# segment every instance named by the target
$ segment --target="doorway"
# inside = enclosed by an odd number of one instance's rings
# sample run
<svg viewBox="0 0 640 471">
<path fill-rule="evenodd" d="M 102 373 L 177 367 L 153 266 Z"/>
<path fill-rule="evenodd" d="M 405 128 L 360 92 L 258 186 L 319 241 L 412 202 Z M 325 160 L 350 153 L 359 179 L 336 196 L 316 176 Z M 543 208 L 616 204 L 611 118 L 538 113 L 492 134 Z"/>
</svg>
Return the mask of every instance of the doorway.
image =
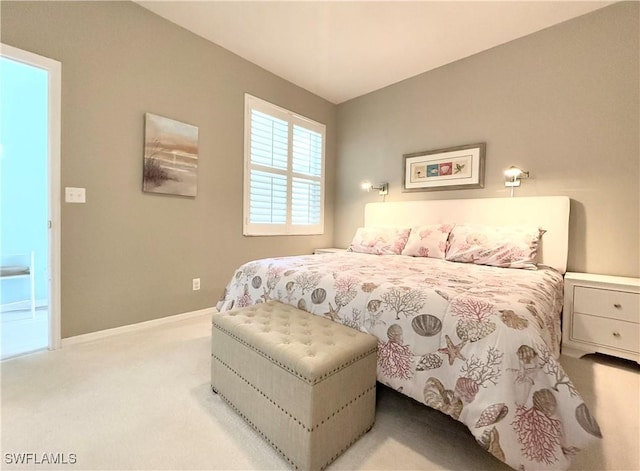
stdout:
<svg viewBox="0 0 640 471">
<path fill-rule="evenodd" d="M 60 120 L 61 64 L 56 61 L 0 43 L 0 298 L 0 354 L 3 359 L 45 348 L 58 349 L 60 336 L 59 308 L 60 250 L 59 238 L 60 228 Z"/>
</svg>

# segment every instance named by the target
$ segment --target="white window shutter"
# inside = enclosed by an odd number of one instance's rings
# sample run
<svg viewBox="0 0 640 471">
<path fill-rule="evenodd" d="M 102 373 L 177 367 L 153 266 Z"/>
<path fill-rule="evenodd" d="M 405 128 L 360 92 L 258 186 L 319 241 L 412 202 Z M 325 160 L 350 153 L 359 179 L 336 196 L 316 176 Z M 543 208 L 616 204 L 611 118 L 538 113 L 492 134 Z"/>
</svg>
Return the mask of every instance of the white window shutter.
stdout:
<svg viewBox="0 0 640 471">
<path fill-rule="evenodd" d="M 287 181 L 286 176 L 253 170 L 252 169 L 250 180 L 250 222 L 260 224 L 286 224 L 287 220 Z"/>
<path fill-rule="evenodd" d="M 324 152 L 325 126 L 249 95 L 245 95 L 245 144 L 244 235 L 273 235 L 318 234 L 324 232 Z"/>
<path fill-rule="evenodd" d="M 253 109 L 251 112 L 251 163 L 271 167 L 287 170 L 288 158 L 288 124 L 287 122 L 265 114 Z"/>
<path fill-rule="evenodd" d="M 297 173 L 301 173 L 318 177 L 322 175 L 322 136 L 318 133 L 294 124 L 293 129 L 293 171 Z"/>
<path fill-rule="evenodd" d="M 316 225 L 320 223 L 321 211 L 321 190 L 319 182 L 315 181 L 297 178 L 293 178 L 292 193 L 292 224 L 297 225 Z"/>
</svg>

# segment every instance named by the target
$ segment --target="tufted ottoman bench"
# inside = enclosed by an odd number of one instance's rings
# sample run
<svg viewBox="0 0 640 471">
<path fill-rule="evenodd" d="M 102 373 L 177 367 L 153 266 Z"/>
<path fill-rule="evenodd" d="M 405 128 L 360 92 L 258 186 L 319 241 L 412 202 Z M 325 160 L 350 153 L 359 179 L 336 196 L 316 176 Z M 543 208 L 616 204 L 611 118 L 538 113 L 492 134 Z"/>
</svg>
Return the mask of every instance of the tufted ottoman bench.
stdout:
<svg viewBox="0 0 640 471">
<path fill-rule="evenodd" d="M 278 302 L 268 302 L 213 315 L 211 382 L 212 388 L 297 469 L 319 470 L 324 468 L 374 425 L 375 413 L 376 362 L 377 339 L 370 335 Z"/>
</svg>

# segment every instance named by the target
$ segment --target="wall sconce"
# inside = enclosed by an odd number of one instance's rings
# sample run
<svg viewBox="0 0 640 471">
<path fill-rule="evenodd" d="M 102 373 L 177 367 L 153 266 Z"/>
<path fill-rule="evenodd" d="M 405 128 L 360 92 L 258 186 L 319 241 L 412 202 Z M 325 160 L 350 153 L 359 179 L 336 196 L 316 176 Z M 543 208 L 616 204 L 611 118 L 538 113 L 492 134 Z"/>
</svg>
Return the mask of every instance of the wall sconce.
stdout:
<svg viewBox="0 0 640 471">
<path fill-rule="evenodd" d="M 510 196 L 513 197 L 514 195 L 514 187 L 517 187 L 521 185 L 521 179 L 530 177 L 529 171 L 524 171 L 514 166 L 512 166 L 504 171 L 505 179 L 505 187 L 511 187 Z"/>
<path fill-rule="evenodd" d="M 372 182 L 367 181 L 365 181 L 361 183 L 361 188 L 366 191 L 368 192 L 372 190 L 379 190 L 379 195 L 384 196 L 388 194 L 388 183 L 382 183 L 378 185 L 380 186 L 373 186 Z"/>
</svg>

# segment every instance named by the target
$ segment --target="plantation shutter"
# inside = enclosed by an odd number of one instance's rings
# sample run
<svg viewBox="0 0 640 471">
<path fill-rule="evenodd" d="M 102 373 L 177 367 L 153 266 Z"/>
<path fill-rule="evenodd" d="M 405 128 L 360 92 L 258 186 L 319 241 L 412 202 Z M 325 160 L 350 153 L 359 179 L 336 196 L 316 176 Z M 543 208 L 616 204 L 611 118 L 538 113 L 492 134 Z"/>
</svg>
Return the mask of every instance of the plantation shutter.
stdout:
<svg viewBox="0 0 640 471">
<path fill-rule="evenodd" d="M 323 234 L 324 210 L 324 148 L 325 126 L 246 94 L 245 99 L 245 146 L 244 235 Z"/>
<path fill-rule="evenodd" d="M 322 175 L 322 135 L 298 125 L 293 125 L 292 159 L 294 176 L 292 186 L 292 224 L 309 225 L 316 225 L 320 223 L 321 215 L 321 202 L 322 192 L 320 179 Z"/>
</svg>

